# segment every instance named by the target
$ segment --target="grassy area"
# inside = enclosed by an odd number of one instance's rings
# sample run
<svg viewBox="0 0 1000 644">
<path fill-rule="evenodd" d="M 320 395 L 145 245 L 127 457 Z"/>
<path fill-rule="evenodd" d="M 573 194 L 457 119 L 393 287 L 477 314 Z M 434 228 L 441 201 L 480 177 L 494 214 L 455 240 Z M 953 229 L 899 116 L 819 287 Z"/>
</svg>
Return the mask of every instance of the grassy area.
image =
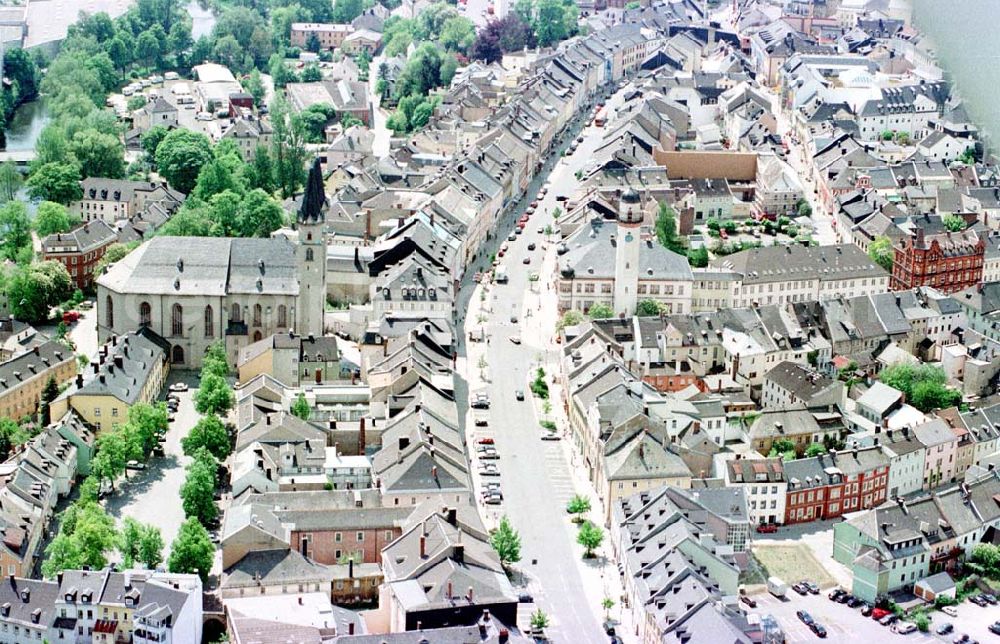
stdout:
<svg viewBox="0 0 1000 644">
<path fill-rule="evenodd" d="M 754 555 L 770 576 L 776 576 L 789 584 L 795 583 L 806 578 L 824 588 L 836 585 L 835 579 L 829 575 L 813 555 L 807 546 L 802 544 L 790 545 L 758 545 L 753 550 Z"/>
</svg>

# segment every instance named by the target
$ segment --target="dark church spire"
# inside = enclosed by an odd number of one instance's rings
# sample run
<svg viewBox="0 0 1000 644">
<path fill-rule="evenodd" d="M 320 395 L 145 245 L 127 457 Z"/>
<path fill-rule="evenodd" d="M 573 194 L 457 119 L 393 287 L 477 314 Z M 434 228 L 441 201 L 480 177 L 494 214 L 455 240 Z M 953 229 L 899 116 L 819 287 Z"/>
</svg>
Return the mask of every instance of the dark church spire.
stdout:
<svg viewBox="0 0 1000 644">
<path fill-rule="evenodd" d="M 309 223 L 322 222 L 324 218 L 323 214 L 326 198 L 320 161 L 317 157 L 310 169 L 306 183 L 298 219 L 302 223 Z"/>
</svg>

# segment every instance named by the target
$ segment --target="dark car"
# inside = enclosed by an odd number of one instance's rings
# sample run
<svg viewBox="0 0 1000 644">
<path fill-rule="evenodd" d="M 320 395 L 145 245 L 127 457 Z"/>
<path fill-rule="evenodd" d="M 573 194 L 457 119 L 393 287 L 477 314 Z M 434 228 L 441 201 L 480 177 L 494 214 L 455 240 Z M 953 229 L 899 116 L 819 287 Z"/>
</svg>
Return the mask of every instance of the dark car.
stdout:
<svg viewBox="0 0 1000 644">
<path fill-rule="evenodd" d="M 802 610 L 798 610 L 796 614 L 801 621 L 807 625 L 810 625 L 814 623 L 814 620 L 810 614 L 806 611 Z"/>
<path fill-rule="evenodd" d="M 522 261 L 522 263 L 526 265 L 530 264 L 531 259 L 530 256 L 525 256 Z"/>
<path fill-rule="evenodd" d="M 853 597 L 852 594 L 845 593 L 837 597 L 835 601 L 838 603 L 845 604 L 854 598 Z"/>
<path fill-rule="evenodd" d="M 859 606 L 865 602 L 857 597 L 851 597 L 847 600 L 846 605 L 851 608 L 855 608 Z"/>
<path fill-rule="evenodd" d="M 523 391 L 519 389 L 515 391 L 515 396 L 516 400 L 521 401 L 525 400 L 525 395 Z"/>
<path fill-rule="evenodd" d="M 799 594 L 804 596 L 809 594 L 809 590 L 804 584 L 800 583 L 792 584 L 792 589 Z"/>
<path fill-rule="evenodd" d="M 827 632 L 824 626 L 816 622 L 810 623 L 810 629 L 820 638 L 827 638 Z"/>
<path fill-rule="evenodd" d="M 519 603 L 533 603 L 534 601 L 532 595 L 526 592 L 521 592 L 523 593 L 519 593 L 518 598 Z"/>
<path fill-rule="evenodd" d="M 810 581 L 806 580 L 802 580 L 800 583 L 807 588 L 810 594 L 819 595 L 820 589 L 818 585 Z"/>
<path fill-rule="evenodd" d="M 975 595 L 977 596 L 970 597 L 969 600 L 979 606 L 984 607 L 988 606 L 989 602 L 981 595 Z"/>
<path fill-rule="evenodd" d="M 745 595 L 741 595 L 739 600 L 748 606 L 748 607 L 753 608 L 757 608 L 757 603 L 752 597 Z"/>
<path fill-rule="evenodd" d="M 844 590 L 837 588 L 839 589 L 835 589 L 828 594 L 828 598 L 833 601 L 835 601 L 842 595 L 846 594 Z"/>
<path fill-rule="evenodd" d="M 992 632 L 992 633 L 1000 635 L 1000 622 L 996 622 L 992 624 L 987 628 Z"/>
<path fill-rule="evenodd" d="M 990 593 L 982 593 L 981 596 L 982 598 L 992 605 L 998 605 L 998 600 L 996 596 Z"/>
<path fill-rule="evenodd" d="M 894 614 L 888 614 L 879 620 L 879 623 L 884 626 L 890 626 L 894 624 L 898 621 L 898 617 Z"/>
<path fill-rule="evenodd" d="M 529 251 L 533 251 L 536 249 L 536 245 L 534 242 L 527 244 L 527 250 Z"/>
<path fill-rule="evenodd" d="M 968 644 L 972 638 L 967 634 L 963 634 L 958 636 L 953 639 L 953 644 Z"/>
<path fill-rule="evenodd" d="M 950 623 L 946 622 L 937 627 L 935 631 L 938 635 L 946 635 L 950 633 L 954 630 L 954 626 Z"/>
</svg>

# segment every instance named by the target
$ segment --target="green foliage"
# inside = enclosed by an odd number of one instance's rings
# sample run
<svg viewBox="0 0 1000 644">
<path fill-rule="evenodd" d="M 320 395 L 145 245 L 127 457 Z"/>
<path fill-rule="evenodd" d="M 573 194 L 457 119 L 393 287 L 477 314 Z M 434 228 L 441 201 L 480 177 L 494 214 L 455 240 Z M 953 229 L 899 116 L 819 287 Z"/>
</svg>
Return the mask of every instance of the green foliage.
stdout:
<svg viewBox="0 0 1000 644">
<path fill-rule="evenodd" d="M 549 396 L 549 389 L 545 377 L 545 373 L 544 369 L 539 367 L 536 372 L 536 377 L 530 384 L 530 388 L 534 395 L 544 400 L 547 400 Z"/>
<path fill-rule="evenodd" d="M 230 454 L 231 446 L 229 435 L 224 424 L 217 416 L 209 415 L 201 418 L 186 436 L 182 438 L 181 442 L 184 453 L 189 456 L 193 456 L 201 449 L 205 449 L 219 460 L 223 460 Z"/>
<path fill-rule="evenodd" d="M 664 247 L 674 252 L 681 253 L 685 253 L 685 246 L 683 241 L 678 237 L 675 211 L 668 205 L 664 202 L 660 202 L 658 208 L 658 213 L 654 226 L 658 240 Z"/>
<path fill-rule="evenodd" d="M 964 230 L 966 223 L 962 217 L 953 214 L 949 214 L 942 217 L 942 222 L 947 230 L 953 232 L 958 232 Z"/>
<path fill-rule="evenodd" d="M 827 451 L 823 444 L 819 443 L 811 443 L 805 451 L 805 457 L 813 457 L 818 456 L 823 454 Z"/>
<path fill-rule="evenodd" d="M 187 517 L 196 518 L 201 524 L 209 524 L 215 521 L 218 515 L 218 507 L 215 502 L 214 498 L 217 464 L 214 458 L 206 449 L 203 448 L 196 452 L 194 460 L 188 465 L 186 478 L 180 490 L 180 494 L 184 511 Z"/>
<path fill-rule="evenodd" d="M 182 524 L 177 536 L 171 546 L 171 552 L 168 563 L 169 570 L 173 573 L 192 574 L 199 574 L 203 581 L 206 581 L 213 563 L 215 549 L 207 531 L 195 518 L 191 517 Z"/>
<path fill-rule="evenodd" d="M 62 162 L 47 162 L 33 169 L 26 183 L 29 195 L 34 199 L 56 202 L 62 204 L 67 204 L 82 197 L 80 167 L 74 163 Z"/>
<path fill-rule="evenodd" d="M 232 407 L 234 403 L 234 393 L 224 378 L 214 373 L 209 373 L 202 376 L 199 388 L 195 395 L 195 407 L 197 412 L 204 415 L 213 414 L 221 416 L 226 414 Z"/>
<path fill-rule="evenodd" d="M 105 268 L 125 257 L 130 252 L 134 249 L 134 246 L 116 242 L 107 247 L 104 254 L 98 262 L 95 268 L 95 274 L 99 275 L 102 274 Z"/>
<path fill-rule="evenodd" d="M 575 310 L 567 310 L 556 324 L 556 331 L 559 332 L 568 326 L 575 326 L 583 322 L 586 318 L 582 312 Z"/>
<path fill-rule="evenodd" d="M 311 414 L 311 408 L 303 393 L 300 392 L 295 400 L 292 404 L 290 410 L 292 414 L 303 420 L 308 420 Z"/>
<path fill-rule="evenodd" d="M 321 143 L 324 139 L 326 126 L 335 118 L 334 106 L 325 104 L 315 104 L 297 114 L 293 118 L 293 126 L 299 130 L 307 143 Z"/>
<path fill-rule="evenodd" d="M 894 251 L 891 240 L 885 236 L 878 236 L 869 244 L 868 255 L 873 261 L 887 271 L 891 273 L 894 260 Z"/>
<path fill-rule="evenodd" d="M 921 411 L 928 412 L 932 410 L 954 406 L 961 402 L 961 392 L 947 387 L 947 378 L 941 366 L 929 364 L 912 365 L 901 363 L 885 367 L 878 377 L 882 382 L 897 389 L 905 394 L 909 403 Z"/>
<path fill-rule="evenodd" d="M 71 217 L 66 207 L 54 202 L 44 201 L 38 206 L 33 224 L 36 232 L 41 238 L 51 234 L 67 232 L 80 223 L 77 218 Z"/>
<path fill-rule="evenodd" d="M 12 448 L 21 445 L 29 439 L 29 434 L 19 425 L 14 420 L 7 418 L 0 418 L 0 457 L 6 459 L 9 455 Z"/>
<path fill-rule="evenodd" d="M 638 302 L 636 313 L 637 316 L 656 316 L 660 314 L 661 308 L 660 304 L 654 300 L 649 299 L 645 299 Z"/>
<path fill-rule="evenodd" d="M 920 612 L 912 616 L 912 620 L 916 625 L 919 631 L 924 633 L 928 632 L 930 624 L 930 619 L 924 612 Z"/>
<path fill-rule="evenodd" d="M 31 248 L 32 240 L 30 230 L 30 225 L 25 204 L 20 201 L 9 201 L 0 207 L 0 256 L 15 262 L 24 248 Z"/>
<path fill-rule="evenodd" d="M 13 161 L 6 161 L 0 165 L 0 202 L 6 202 L 14 199 L 24 182 L 24 178 Z"/>
<path fill-rule="evenodd" d="M 604 534 L 602 529 L 589 521 L 585 521 L 580 526 L 577 536 L 577 543 L 584 547 L 584 558 L 592 558 L 595 549 L 599 548 L 604 539 Z"/>
<path fill-rule="evenodd" d="M 65 267 L 59 262 L 52 260 L 34 263 L 14 269 L 8 277 L 6 292 L 12 312 L 18 319 L 29 322 L 41 322 L 48 318 L 50 308 L 59 304 L 69 298 L 72 292 L 72 281 Z"/>
<path fill-rule="evenodd" d="M 890 130 L 884 130 L 881 134 L 881 139 L 884 141 L 892 141 L 895 135 L 894 131 Z"/>
<path fill-rule="evenodd" d="M 588 309 L 587 314 L 590 318 L 596 320 L 614 317 L 614 312 L 610 305 L 602 302 L 597 302 Z"/>
<path fill-rule="evenodd" d="M 809 202 L 805 198 L 800 198 L 796 204 L 796 210 L 797 214 L 801 217 L 808 217 L 812 215 L 812 208 Z"/>
<path fill-rule="evenodd" d="M 490 538 L 490 543 L 500 559 L 502 565 L 507 566 L 511 564 L 516 563 L 521 560 L 521 542 L 519 534 L 512 526 L 507 516 L 502 517 L 498 528 L 491 533 Z"/>
<path fill-rule="evenodd" d="M 530 624 L 532 629 L 539 630 L 546 628 L 549 624 L 549 617 L 539 608 L 530 616 Z"/>
<path fill-rule="evenodd" d="M 710 259 L 707 247 L 701 246 L 700 247 L 687 250 L 686 255 L 689 263 L 692 267 L 701 268 L 707 267 Z"/>
<path fill-rule="evenodd" d="M 159 171 L 173 188 L 186 194 L 193 190 L 202 167 L 213 159 L 212 147 L 208 137 L 201 133 L 183 129 L 174 129 L 165 136 L 156 149 L 155 158 Z"/>
<path fill-rule="evenodd" d="M 581 495 L 576 495 L 570 499 L 566 507 L 566 511 L 571 514 L 575 515 L 574 522 L 580 523 L 583 519 L 583 515 L 591 510 L 591 502 L 588 497 Z"/>
<path fill-rule="evenodd" d="M 334 0 L 332 20 L 336 23 L 349 23 L 359 16 L 365 8 L 365 3 L 361 0 Z"/>
<path fill-rule="evenodd" d="M 968 146 L 958 158 L 958 160 L 967 165 L 972 165 L 976 163 L 976 159 L 975 148 L 972 146 Z"/>
<path fill-rule="evenodd" d="M 62 521 L 59 534 L 50 542 L 45 551 L 46 558 L 42 566 L 42 572 L 45 577 L 52 578 L 59 572 L 68 569 L 77 569 L 87 566 L 99 570 L 107 565 L 107 553 L 115 547 L 117 539 L 114 521 L 97 502 L 88 501 L 84 502 L 79 501 L 63 512 Z"/>
</svg>

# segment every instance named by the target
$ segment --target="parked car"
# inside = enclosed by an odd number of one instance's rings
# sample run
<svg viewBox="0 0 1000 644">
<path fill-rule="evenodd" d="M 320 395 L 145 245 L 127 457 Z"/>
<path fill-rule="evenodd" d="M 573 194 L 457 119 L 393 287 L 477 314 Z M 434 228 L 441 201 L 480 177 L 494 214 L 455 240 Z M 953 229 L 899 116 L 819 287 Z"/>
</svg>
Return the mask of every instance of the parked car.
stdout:
<svg viewBox="0 0 1000 644">
<path fill-rule="evenodd" d="M 158 444 L 153 447 L 152 451 L 152 455 L 158 457 L 164 457 L 165 453 L 163 446 Z"/>
<path fill-rule="evenodd" d="M 1000 635 L 1000 621 L 997 621 L 990 625 L 988 628 L 992 633 Z"/>
<path fill-rule="evenodd" d="M 528 244 L 527 249 L 529 251 L 534 251 L 536 248 L 536 246 L 534 242 L 532 242 Z"/>
<path fill-rule="evenodd" d="M 973 603 L 982 607 L 985 607 L 989 605 L 989 603 L 981 594 L 973 596 L 968 599 Z"/>
<path fill-rule="evenodd" d="M 969 644 L 972 642 L 972 638 L 967 634 L 963 634 L 958 636 L 953 639 L 953 644 Z"/>
<path fill-rule="evenodd" d="M 502 502 L 502 495 L 495 493 L 485 494 L 483 500 L 484 504 L 491 505 L 500 505 Z"/>
<path fill-rule="evenodd" d="M 935 632 L 939 635 L 946 635 L 950 633 L 954 630 L 954 626 L 950 622 L 945 622 L 938 626 Z"/>
<path fill-rule="evenodd" d="M 521 343 L 521 337 L 516 335 L 514 336 L 510 336 L 509 340 L 514 344 L 516 345 L 520 345 Z"/>
<path fill-rule="evenodd" d="M 810 594 L 817 595 L 819 594 L 820 590 L 819 586 L 813 582 L 806 580 L 802 580 L 800 583 L 807 588 Z"/>
<path fill-rule="evenodd" d="M 803 610 L 798 610 L 796 613 L 797 617 L 804 623 L 807 625 L 811 625 L 815 621 L 812 617 L 807 611 Z"/>
<path fill-rule="evenodd" d="M 557 441 L 561 440 L 560 435 L 554 432 L 549 432 L 542 435 L 541 438 L 542 441 Z"/>
<path fill-rule="evenodd" d="M 474 395 L 470 405 L 473 409 L 489 409 L 490 405 L 490 401 L 488 395 L 481 392 Z"/>
<path fill-rule="evenodd" d="M 474 418 L 474 424 L 477 426 L 488 426 L 488 416 L 484 414 L 476 414 Z"/>
<path fill-rule="evenodd" d="M 891 613 L 879 619 L 879 623 L 884 626 L 891 626 L 897 622 L 899 618 L 894 614 Z"/>
<path fill-rule="evenodd" d="M 998 605 L 998 600 L 996 596 L 990 593 L 982 593 L 981 596 L 982 598 L 992 605 Z"/>
<path fill-rule="evenodd" d="M 810 626 L 810 629 L 820 638 L 827 638 L 827 633 L 825 627 L 817 622 L 813 622 Z"/>
<path fill-rule="evenodd" d="M 778 530 L 778 526 L 775 524 L 764 524 L 758 525 L 756 529 L 758 533 L 776 533 Z"/>
<path fill-rule="evenodd" d="M 507 239 L 510 243 L 516 241 L 517 237 L 516 233 L 512 232 L 508 235 Z"/>
<path fill-rule="evenodd" d="M 534 601 L 533 596 L 526 592 L 521 592 L 518 596 L 519 603 L 533 603 Z"/>
<path fill-rule="evenodd" d="M 802 583 L 797 583 L 792 585 L 792 589 L 799 594 L 804 596 L 809 594 L 808 588 L 806 588 Z"/>
<path fill-rule="evenodd" d="M 499 453 L 495 449 L 479 450 L 478 455 L 480 460 L 499 460 Z"/>
<path fill-rule="evenodd" d="M 484 437 L 477 440 L 478 444 L 483 445 L 493 445 L 494 443 L 494 438 L 490 437 Z"/>
<path fill-rule="evenodd" d="M 917 630 L 917 626 L 912 622 L 899 622 L 894 628 L 895 632 L 899 634 L 908 634 L 913 632 Z"/>
<path fill-rule="evenodd" d="M 143 470 L 146 468 L 145 464 L 135 460 L 129 460 L 126 465 L 126 469 L 135 470 Z"/>
<path fill-rule="evenodd" d="M 837 603 L 845 604 L 852 599 L 854 599 L 852 595 L 848 593 L 844 593 L 836 598 Z"/>
<path fill-rule="evenodd" d="M 747 595 L 740 595 L 740 601 L 746 605 L 751 608 L 757 608 L 757 602 L 751 597 Z"/>
<path fill-rule="evenodd" d="M 62 315 L 62 322 L 68 325 L 74 324 L 80 319 L 81 315 L 80 311 L 71 310 L 69 311 L 65 311 Z"/>
<path fill-rule="evenodd" d="M 500 476 L 499 467 L 494 463 L 488 463 L 481 466 L 479 473 L 482 476 Z"/>
<path fill-rule="evenodd" d="M 870 604 L 866 603 L 861 606 L 861 611 L 862 616 L 869 617 L 873 613 L 873 608 Z"/>
<path fill-rule="evenodd" d="M 516 400 L 520 401 L 524 401 L 525 397 L 524 391 L 519 389 L 515 391 L 515 396 Z"/>
<path fill-rule="evenodd" d="M 864 603 L 861 599 L 852 596 L 845 602 L 847 606 L 851 608 L 855 608 L 859 606 Z"/>
<path fill-rule="evenodd" d="M 875 607 L 872 611 L 871 615 L 872 619 L 876 620 L 880 620 L 887 616 L 887 615 L 892 614 L 890 610 Z"/>
<path fill-rule="evenodd" d="M 836 601 L 840 596 L 846 594 L 842 589 L 837 588 L 833 590 L 828 594 L 828 598 L 832 601 Z"/>
<path fill-rule="evenodd" d="M 189 388 L 187 384 L 182 382 L 171 384 L 168 391 L 173 392 L 183 392 L 188 391 Z"/>
<path fill-rule="evenodd" d="M 953 617 L 958 617 L 957 607 L 948 605 L 950 606 L 943 606 L 940 610 L 947 615 Z"/>
</svg>

